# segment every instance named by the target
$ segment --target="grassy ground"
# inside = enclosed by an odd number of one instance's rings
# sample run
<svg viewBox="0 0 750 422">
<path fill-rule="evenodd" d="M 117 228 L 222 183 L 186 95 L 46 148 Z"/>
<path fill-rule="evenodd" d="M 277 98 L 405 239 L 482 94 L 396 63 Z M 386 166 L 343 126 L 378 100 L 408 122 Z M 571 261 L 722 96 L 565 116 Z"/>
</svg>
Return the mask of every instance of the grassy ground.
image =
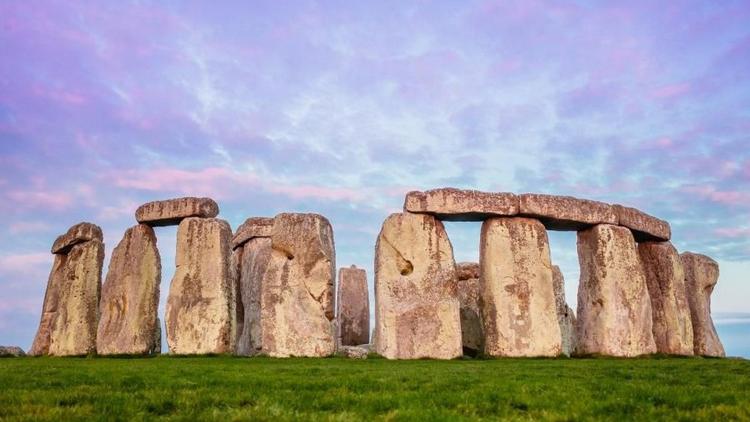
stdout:
<svg viewBox="0 0 750 422">
<path fill-rule="evenodd" d="M 290 420 L 294 419 L 353 420 L 371 419 L 402 420 L 506 419 L 583 420 L 750 420 L 750 360 L 652 359 L 626 360 L 605 359 L 409 361 L 322 359 L 288 359 L 212 357 L 181 358 L 160 357 L 151 359 L 57 358 L 0 359 L 0 420 L 123 420 L 161 418 L 180 420 Z"/>
</svg>

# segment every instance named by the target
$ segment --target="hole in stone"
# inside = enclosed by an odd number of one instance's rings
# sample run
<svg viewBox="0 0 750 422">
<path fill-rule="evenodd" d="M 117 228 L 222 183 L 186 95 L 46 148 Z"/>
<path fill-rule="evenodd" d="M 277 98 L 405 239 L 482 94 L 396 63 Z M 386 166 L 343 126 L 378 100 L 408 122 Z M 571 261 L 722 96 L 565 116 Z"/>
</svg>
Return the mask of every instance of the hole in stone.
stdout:
<svg viewBox="0 0 750 422">
<path fill-rule="evenodd" d="M 292 260 L 294 259 L 294 255 L 290 253 L 287 253 L 286 256 L 288 260 Z"/>
<path fill-rule="evenodd" d="M 402 276 L 410 275 L 413 271 L 413 266 L 411 262 L 409 261 L 405 261 L 404 269 L 403 267 L 400 272 Z"/>
</svg>

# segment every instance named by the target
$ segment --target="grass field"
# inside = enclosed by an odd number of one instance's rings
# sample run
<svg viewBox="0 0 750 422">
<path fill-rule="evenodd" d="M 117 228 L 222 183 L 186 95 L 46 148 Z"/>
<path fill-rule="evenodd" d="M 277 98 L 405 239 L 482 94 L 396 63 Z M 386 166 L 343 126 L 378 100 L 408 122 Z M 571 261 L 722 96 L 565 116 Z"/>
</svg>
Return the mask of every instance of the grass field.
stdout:
<svg viewBox="0 0 750 422">
<path fill-rule="evenodd" d="M 178 358 L 162 357 L 148 359 L 60 358 L 0 359 L 0 420 L 122 420 L 162 418 L 177 420 L 361 420 L 365 419 L 410 420 L 501 419 L 533 420 L 750 420 L 750 361 L 707 359 L 523 359 L 435 361 L 389 361 L 377 358 L 360 361 L 340 359 L 288 359 L 213 357 Z"/>
</svg>

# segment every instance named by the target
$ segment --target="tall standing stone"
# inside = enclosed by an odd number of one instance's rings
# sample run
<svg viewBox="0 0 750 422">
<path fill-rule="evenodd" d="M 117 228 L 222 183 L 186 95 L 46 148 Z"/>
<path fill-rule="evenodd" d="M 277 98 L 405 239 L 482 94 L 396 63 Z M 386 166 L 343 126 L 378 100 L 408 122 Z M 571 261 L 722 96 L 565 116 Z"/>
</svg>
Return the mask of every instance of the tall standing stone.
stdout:
<svg viewBox="0 0 750 422">
<path fill-rule="evenodd" d="M 471 356 L 476 356 L 483 350 L 484 340 L 481 317 L 479 284 L 480 270 L 478 263 L 460 263 L 456 265 L 458 285 L 458 295 L 460 306 L 460 317 L 462 338 L 463 354 Z"/>
<path fill-rule="evenodd" d="M 639 244 L 638 249 L 645 273 L 652 308 L 653 322 L 653 334 L 658 353 L 678 355 L 693 355 L 693 332 L 690 312 L 685 285 L 685 274 L 679 254 L 673 245 L 669 242 L 646 241 Z"/>
<path fill-rule="evenodd" d="M 605 224 L 601 224 L 578 233 L 578 251 L 581 274 L 578 293 L 578 307 L 576 333 L 576 354 L 597 354 L 613 356 L 628 357 L 655 353 L 656 349 L 652 331 L 652 311 L 645 277 L 632 233 L 626 228 Z"/>
<path fill-rule="evenodd" d="M 565 297 L 564 278 L 559 266 L 555 265 L 552 267 L 553 273 L 553 284 L 554 288 L 557 317 L 560 328 L 562 340 L 562 353 L 569 356 L 575 351 L 575 332 L 576 318 L 574 312 L 567 303 Z"/>
<path fill-rule="evenodd" d="M 262 352 L 261 300 L 263 279 L 271 257 L 272 243 L 271 238 L 255 237 L 240 245 L 234 252 L 237 257 L 239 265 L 239 295 L 238 302 L 242 307 L 242 322 L 238 321 L 237 354 L 243 356 L 251 356 Z"/>
<path fill-rule="evenodd" d="M 403 213 L 390 215 L 384 222 L 377 241 L 375 263 L 376 349 L 379 354 L 389 359 L 418 359 L 423 358 L 450 359 L 462 356 L 462 347 L 459 304 L 457 292 L 457 280 L 452 246 L 441 222 L 428 215 Z"/>
<path fill-rule="evenodd" d="M 275 216 L 272 232 L 270 257 L 260 287 L 260 320 L 262 353 L 276 357 L 300 356 L 307 357 L 329 356 L 335 353 L 334 308 L 335 247 L 332 227 L 325 217 L 315 214 L 291 214 L 285 213 Z"/>
<path fill-rule="evenodd" d="M 139 224 L 127 230 L 123 238 L 113 251 L 106 279 L 103 285 L 100 306 L 100 317 L 97 336 L 97 353 L 101 355 L 126 354 L 150 354 L 155 348 L 155 332 L 158 328 L 157 320 L 161 274 L 161 262 L 154 231 L 149 225 Z"/>
<path fill-rule="evenodd" d="M 711 295 L 719 277 L 719 264 L 708 256 L 687 252 L 680 255 L 685 271 L 685 281 L 688 301 L 690 309 L 694 338 L 694 354 L 700 356 L 725 357 L 725 352 L 714 326 L 711 314 Z"/>
<path fill-rule="evenodd" d="M 560 328 L 557 319 L 549 247 L 546 229 L 537 219 L 517 218 L 495 218 L 485 221 L 482 227 L 480 249 L 482 316 L 485 338 L 485 354 L 492 356 L 522 357 L 527 356 L 557 356 L 562 353 Z"/>
<path fill-rule="evenodd" d="M 171 354 L 185 354 L 234 353 L 236 337 L 235 316 L 235 290 L 234 271 L 231 267 L 230 248 L 232 233 L 228 222 L 219 219 L 190 217 L 185 219 L 180 223 L 177 234 L 176 271 L 171 283 L 166 312 L 167 339 Z"/>
<path fill-rule="evenodd" d="M 366 271 L 353 265 L 349 268 L 340 268 L 337 295 L 337 325 L 339 345 L 346 346 L 355 346 L 369 343 L 370 326 L 369 319 L 369 298 Z"/>
</svg>

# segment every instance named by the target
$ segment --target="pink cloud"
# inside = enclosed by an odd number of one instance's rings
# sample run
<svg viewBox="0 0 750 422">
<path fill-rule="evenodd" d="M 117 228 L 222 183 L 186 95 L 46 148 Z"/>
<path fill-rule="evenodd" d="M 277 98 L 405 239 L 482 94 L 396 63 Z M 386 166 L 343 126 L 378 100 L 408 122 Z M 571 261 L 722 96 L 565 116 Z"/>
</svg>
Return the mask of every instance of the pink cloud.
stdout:
<svg viewBox="0 0 750 422">
<path fill-rule="evenodd" d="M 58 211 L 64 210 L 68 208 L 73 204 L 73 196 L 63 191 L 55 191 L 37 190 L 35 191 L 11 191 L 6 194 L 7 198 L 17 206 L 24 208 L 46 208 Z"/>
<path fill-rule="evenodd" d="M 702 185 L 700 186 L 690 186 L 682 189 L 683 192 L 697 195 L 700 199 L 708 200 L 715 203 L 728 206 L 737 206 L 750 207 L 750 192 L 744 191 L 724 191 L 716 189 L 713 185 Z"/>
<path fill-rule="evenodd" d="M 53 258 L 52 254 L 48 253 L 29 253 L 27 254 L 21 254 L 0 256 L 0 274 L 16 276 L 23 275 L 39 275 L 40 271 L 45 271 L 51 265 Z"/>
<path fill-rule="evenodd" d="M 667 99 L 681 96 L 687 94 L 690 90 L 690 85 L 686 83 L 679 83 L 677 84 L 671 84 L 662 86 L 653 91 L 652 92 L 652 97 L 658 99 Z"/>
<path fill-rule="evenodd" d="M 12 234 L 17 234 L 37 232 L 44 231 L 50 228 L 50 225 L 44 222 L 34 221 L 29 222 L 25 222 L 24 221 L 12 223 L 9 227 L 9 232 Z"/>
<path fill-rule="evenodd" d="M 365 195 L 360 189 L 338 188 L 332 188 L 309 185 L 296 186 L 282 185 L 277 185 L 271 184 L 266 187 L 268 192 L 283 194 L 291 198 L 296 199 L 313 198 L 327 200 L 347 200 L 355 202 L 365 199 Z"/>
<path fill-rule="evenodd" d="M 750 228 L 740 228 L 737 227 L 733 228 L 720 228 L 713 231 L 717 236 L 725 238 L 737 238 L 750 237 Z"/>
</svg>

